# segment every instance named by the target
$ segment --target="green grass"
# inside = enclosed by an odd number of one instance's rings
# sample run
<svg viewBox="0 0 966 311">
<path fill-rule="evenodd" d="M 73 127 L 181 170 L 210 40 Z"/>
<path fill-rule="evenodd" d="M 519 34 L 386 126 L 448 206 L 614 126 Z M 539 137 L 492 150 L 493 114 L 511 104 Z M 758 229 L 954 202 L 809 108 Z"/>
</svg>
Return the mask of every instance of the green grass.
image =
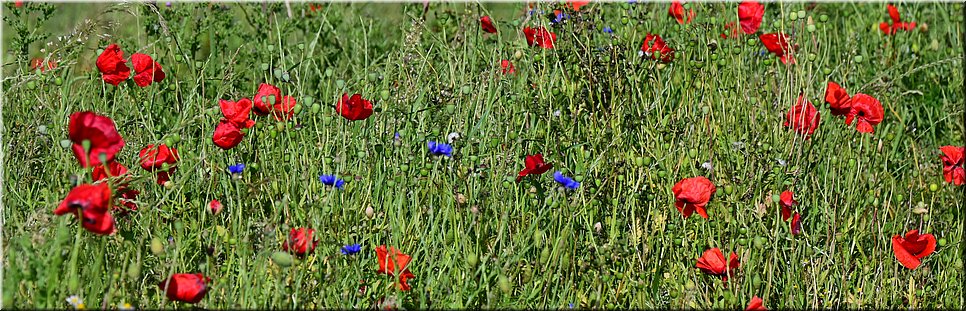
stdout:
<svg viewBox="0 0 966 311">
<path fill-rule="evenodd" d="M 311 15 L 307 4 L 293 2 L 291 19 L 284 4 L 158 4 L 157 11 L 147 4 L 54 4 L 48 20 L 39 19 L 36 3 L 20 8 L 4 3 L 3 118 L 3 307 L 65 309 L 67 296 L 79 295 L 90 309 L 129 303 L 140 308 L 189 307 L 166 299 L 156 285 L 172 273 L 204 273 L 214 280 L 202 308 L 365 308 L 387 295 L 418 308 L 521 307 L 744 308 L 753 295 L 762 297 L 767 308 L 963 308 L 963 188 L 943 183 L 939 146 L 964 144 L 962 4 L 902 4 L 902 17 L 929 28 L 883 37 L 877 24 L 888 20 L 884 3 L 768 3 L 760 32 L 794 31 L 798 63 L 787 67 L 764 50 L 756 36 L 722 40 L 725 22 L 735 19 L 736 3 L 689 4 L 698 17 L 683 27 L 667 16 L 667 4 L 592 3 L 562 26 L 550 28 L 558 35 L 557 50 L 528 47 L 520 29 L 525 25 L 549 25 L 545 16 L 526 17 L 526 4 L 433 3 L 424 15 L 422 4 L 327 4 Z M 138 212 L 118 220 L 118 234 L 99 237 L 82 229 L 73 216 L 55 217 L 52 212 L 77 180 L 90 183 L 90 175 L 59 142 L 67 137 L 68 115 L 87 109 L 112 117 L 127 144 L 117 157 L 137 177 L 130 187 L 141 190 Z M 299 100 L 301 111 L 291 123 L 262 117 L 238 147 L 224 152 L 210 142 L 218 117 L 217 100 L 251 97 L 261 82 L 273 83 Z M 163 66 L 168 78 L 145 88 L 104 85 L 94 64 L 98 49 L 117 42 L 126 53 L 148 53 Z M 880 99 L 887 115 L 872 135 L 859 133 L 831 114 L 823 99 L 827 80 Z M 706 175 L 719 188 L 708 207 L 710 219 L 680 217 L 670 188 L 680 179 Z M 170 188 L 156 185 L 152 174 L 138 167 L 138 151 L 148 144 L 173 140 L 182 157 Z M 906 270 L 894 257 L 889 238 L 915 228 L 943 240 L 918 270 Z M 412 291 L 398 292 L 391 277 L 376 274 L 375 246 L 389 244 L 412 256 Z M 292 227 L 313 227 L 321 240 L 315 252 L 287 268 L 271 262 Z M 549 173 L 518 184 L 513 181 L 527 154 L 540 153 L 558 169 L 583 181 L 578 191 L 560 192 Z M 808 141 L 781 125 L 800 91 L 822 112 L 821 126 Z M 711 246 L 740 255 L 742 267 L 725 283 L 694 268 L 699 255 Z M 373 101 L 378 111 L 366 121 L 348 123 L 331 108 L 343 92 L 362 94 Z M 793 237 L 771 197 L 791 188 L 800 204 L 804 234 Z M 668 66 L 637 56 L 645 33 L 659 33 L 678 54 Z M 451 131 L 461 134 L 451 160 L 427 155 L 427 140 L 443 141 Z M 29 72 L 29 60 L 52 52 L 60 67 L 45 73 Z M 26 45 L 27 56 L 15 44 L 17 26 L 49 37 Z M 347 181 L 344 191 L 327 190 L 317 178 L 333 172 Z M 498 25 L 498 35 L 483 35 L 477 18 L 488 13 Z M 361 243 L 364 251 L 353 257 L 339 255 L 341 245 Z M 226 168 L 236 162 L 250 165 L 239 179 L 232 179 Z M 213 216 L 205 209 L 212 198 L 225 204 L 225 212 Z M 500 59 L 512 59 L 518 74 L 501 75 Z M 165 240 L 163 254 L 150 251 L 151 239 Z M 56 38 L 69 33 L 81 42 L 57 43 Z M 564 9 L 562 4 L 540 3 L 538 10 Z M 792 20 L 789 15 L 802 9 L 808 17 Z M 807 31 L 806 19 L 814 20 L 815 32 Z M 369 289 L 359 293 L 360 279 Z"/>
</svg>

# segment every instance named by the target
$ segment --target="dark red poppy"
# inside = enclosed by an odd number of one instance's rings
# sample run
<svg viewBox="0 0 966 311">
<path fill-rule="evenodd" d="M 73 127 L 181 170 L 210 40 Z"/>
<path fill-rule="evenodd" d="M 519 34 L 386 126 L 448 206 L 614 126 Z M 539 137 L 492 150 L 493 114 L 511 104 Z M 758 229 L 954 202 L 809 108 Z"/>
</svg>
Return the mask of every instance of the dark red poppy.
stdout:
<svg viewBox="0 0 966 311">
<path fill-rule="evenodd" d="M 204 297 L 208 290 L 208 285 L 212 280 L 200 273 L 194 274 L 174 274 L 168 279 L 158 284 L 160 290 L 165 291 L 166 297 L 170 300 L 183 302 L 193 304 L 200 302 Z"/>
<path fill-rule="evenodd" d="M 809 139 L 814 132 L 820 125 L 820 113 L 811 103 L 804 99 L 804 95 L 803 94 L 798 97 L 796 104 L 788 111 L 784 125 L 786 127 L 790 127 L 798 133 L 805 136 L 805 139 Z"/>
<path fill-rule="evenodd" d="M 528 27 L 524 27 L 523 31 L 529 46 L 538 46 L 547 49 L 551 49 L 555 47 L 556 34 L 549 31 L 543 27 L 532 28 Z"/>
<path fill-rule="evenodd" d="M 727 281 L 728 275 L 731 271 L 736 270 L 739 266 L 739 261 L 737 255 L 732 252 L 728 261 L 726 261 L 722 251 L 718 248 L 713 248 L 705 251 L 697 261 L 696 267 L 705 273 L 721 277 L 723 281 Z"/>
<path fill-rule="evenodd" d="M 745 311 L 767 311 L 767 310 L 763 305 L 763 301 L 760 297 L 756 296 L 754 296 L 746 308 Z"/>
<path fill-rule="evenodd" d="M 137 205 L 134 200 L 140 192 L 138 190 L 128 189 L 128 183 L 131 177 L 127 177 L 115 184 L 115 192 L 118 194 L 121 204 L 113 204 L 114 211 L 120 213 L 122 216 L 130 211 L 137 211 Z M 103 181 L 113 177 L 123 176 L 127 174 L 128 170 L 124 165 L 116 161 L 112 161 L 106 166 L 102 164 L 94 166 L 92 173 L 92 179 L 96 182 Z"/>
<path fill-rule="evenodd" d="M 495 33 L 498 31 L 497 30 L 493 24 L 491 18 L 488 16 L 482 16 L 480 19 L 480 23 L 481 27 L 485 32 L 490 33 Z"/>
<path fill-rule="evenodd" d="M 398 273 L 400 290 L 407 291 L 411 289 L 411 287 L 408 283 L 408 278 L 413 278 L 416 276 L 408 270 L 408 266 L 412 258 L 412 257 L 392 247 L 387 248 L 386 245 L 381 245 L 376 248 L 377 257 L 379 265 L 378 273 L 396 276 Z"/>
<path fill-rule="evenodd" d="M 176 148 L 170 148 L 164 144 L 160 144 L 156 146 L 154 144 L 150 144 L 141 150 L 139 154 L 140 164 L 143 169 L 153 172 L 157 172 L 157 183 L 162 184 L 170 179 L 170 174 L 173 174 L 176 169 L 175 165 L 179 159 L 179 158 Z M 157 171 L 162 170 L 166 163 L 169 168 L 167 171 Z"/>
<path fill-rule="evenodd" d="M 675 205 L 685 218 L 690 217 L 693 212 L 697 211 L 704 219 L 709 217 L 706 211 L 706 207 L 712 195 L 716 192 L 716 188 L 710 180 L 702 176 L 683 179 L 671 188 L 676 200 Z"/>
<path fill-rule="evenodd" d="M 587 0 L 567 0 L 567 6 L 571 8 L 575 11 L 579 11 L 581 7 L 590 4 L 591 1 Z"/>
<path fill-rule="evenodd" d="M 825 94 L 825 101 L 830 104 L 831 113 L 838 116 L 843 115 L 847 115 L 851 110 L 851 99 L 847 91 L 835 82 L 829 81 L 827 87 Z"/>
<path fill-rule="evenodd" d="M 355 94 L 350 97 L 347 93 L 344 93 L 342 97 L 338 102 L 336 106 L 336 111 L 345 118 L 351 121 L 364 120 L 371 116 L 373 112 L 373 106 L 370 101 L 365 99 L 359 94 Z"/>
<path fill-rule="evenodd" d="M 80 185 L 72 189 L 54 212 L 58 216 L 72 213 L 80 219 L 82 227 L 93 233 L 101 235 L 108 235 L 114 233 L 115 230 L 113 217 L 109 213 L 110 208 L 111 192 L 109 186 L 105 183 L 100 183 L 95 185 L 85 184 Z"/>
<path fill-rule="evenodd" d="M 940 156 L 943 163 L 943 174 L 944 178 L 947 183 L 952 183 L 957 186 L 966 184 L 966 169 L 963 168 L 966 166 L 966 147 L 947 146 L 943 146 L 939 148 L 943 154 Z"/>
<path fill-rule="evenodd" d="M 786 221 L 790 218 L 793 210 L 791 209 L 799 203 L 793 198 L 794 192 L 786 190 L 781 193 L 779 203 L 783 220 Z"/>
<path fill-rule="evenodd" d="M 160 64 L 153 60 L 150 56 L 145 54 L 136 53 L 132 55 L 131 61 L 134 68 L 135 74 L 133 78 L 136 84 L 141 87 L 145 87 L 148 86 L 154 82 L 160 82 L 166 77 Z"/>
<path fill-rule="evenodd" d="M 665 63 L 673 61 L 674 57 L 674 49 L 669 47 L 659 35 L 647 33 L 641 50 L 644 55 L 653 59 L 659 59 Z"/>
<path fill-rule="evenodd" d="M 96 65 L 101 73 L 102 74 L 102 78 L 105 82 L 116 86 L 130 77 L 130 68 L 124 63 L 126 63 L 123 57 L 123 52 L 116 44 L 112 44 L 105 48 L 96 61 Z"/>
<path fill-rule="evenodd" d="M 271 84 L 261 83 L 253 100 L 254 104 L 253 108 L 255 113 L 262 116 L 267 115 L 271 112 L 274 105 L 281 100 L 281 96 L 280 89 Z"/>
<path fill-rule="evenodd" d="M 516 180 L 517 182 L 521 181 L 523 177 L 533 174 L 534 175 L 542 174 L 549 170 L 553 167 L 552 163 L 545 163 L 543 159 L 542 154 L 535 154 L 526 156 L 525 161 L 525 168 L 519 172 L 518 176 Z"/>
<path fill-rule="evenodd" d="M 225 119 L 221 119 L 213 134 L 212 140 L 216 146 L 225 150 L 233 148 L 241 142 L 244 136 L 240 129 L 231 122 Z"/>
<path fill-rule="evenodd" d="M 679 24 L 685 24 L 690 23 L 693 18 L 695 17 L 695 13 L 693 9 L 689 9 L 686 13 L 682 2 L 676 0 L 671 2 L 668 12 L 668 15 L 676 19 Z"/>
<path fill-rule="evenodd" d="M 515 72 L 515 68 L 513 64 L 508 60 L 505 59 L 501 61 L 502 74 L 514 74 Z"/>
<path fill-rule="evenodd" d="M 273 107 L 272 113 L 276 120 L 281 121 L 287 121 L 291 119 L 294 115 L 294 109 L 298 102 L 292 97 L 287 95 L 282 97 L 280 101 L 276 103 Z"/>
<path fill-rule="evenodd" d="M 790 224 L 790 228 L 792 235 L 799 235 L 801 232 L 801 218 L 800 214 L 796 212 L 792 217 L 792 220 Z"/>
<path fill-rule="evenodd" d="M 921 264 L 921 260 L 935 251 L 937 243 L 935 237 L 931 234 L 919 234 L 919 230 L 911 230 L 903 237 L 899 235 L 892 236 L 892 245 L 895 256 L 902 265 L 908 269 L 914 270 Z"/>
<path fill-rule="evenodd" d="M 46 60 L 42 58 L 34 58 L 31 62 L 31 70 L 38 70 L 42 73 L 48 70 L 56 69 L 57 65 L 56 61 L 51 59 L 50 60 Z"/>
<path fill-rule="evenodd" d="M 314 237 L 315 230 L 307 228 L 292 228 L 288 238 L 282 246 L 284 251 L 289 251 L 298 256 L 302 256 L 315 250 L 318 241 Z"/>
<path fill-rule="evenodd" d="M 80 165 L 85 168 L 94 165 L 101 164 L 101 155 L 105 155 L 105 162 L 112 162 L 117 152 L 121 150 L 125 144 L 124 140 L 117 131 L 114 123 L 111 118 L 88 111 L 76 112 L 71 115 L 68 127 L 68 132 L 69 138 L 73 143 L 72 150 Z M 89 141 L 89 150 L 85 151 L 84 145 L 84 141 Z"/>
<path fill-rule="evenodd" d="M 882 32 L 887 35 L 894 35 L 898 30 L 909 31 L 913 31 L 916 27 L 916 22 L 902 22 L 897 8 L 890 4 L 887 7 L 887 8 L 892 24 L 885 22 L 880 23 L 879 27 Z"/>
<path fill-rule="evenodd" d="M 738 7 L 738 13 L 739 21 L 741 25 L 741 29 L 744 33 L 749 34 L 755 33 L 759 29 L 764 12 L 764 5 L 756 1 L 743 1 Z"/>
<path fill-rule="evenodd" d="M 862 133 L 874 133 L 874 126 L 880 123 L 884 117 L 884 112 L 881 103 L 875 98 L 868 95 L 859 93 L 852 97 L 851 102 L 851 110 L 846 116 L 845 123 L 849 125 L 855 120 L 857 130 Z"/>
<path fill-rule="evenodd" d="M 788 35 L 781 33 L 769 33 L 767 34 L 762 34 L 759 38 L 768 51 L 779 57 L 782 63 L 795 63 L 792 53 L 794 47 L 789 43 L 790 38 Z"/>
<path fill-rule="evenodd" d="M 225 119 L 232 123 L 237 127 L 242 128 L 250 128 L 255 125 L 255 121 L 250 119 L 250 113 L 253 107 L 252 101 L 246 98 L 236 101 L 230 101 L 222 99 L 219 100 L 219 105 L 222 113 Z"/>
</svg>

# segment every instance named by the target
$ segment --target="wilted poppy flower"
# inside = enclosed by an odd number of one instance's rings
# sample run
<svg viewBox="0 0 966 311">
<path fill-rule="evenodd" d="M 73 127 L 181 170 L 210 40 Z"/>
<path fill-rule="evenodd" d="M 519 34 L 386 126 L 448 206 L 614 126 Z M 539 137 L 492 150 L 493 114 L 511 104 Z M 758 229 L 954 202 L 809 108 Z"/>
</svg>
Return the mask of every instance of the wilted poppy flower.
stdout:
<svg viewBox="0 0 966 311">
<path fill-rule="evenodd" d="M 307 253 L 314 251 L 318 242 L 314 237 L 315 230 L 307 228 L 292 228 L 288 238 L 283 245 L 283 250 L 291 252 L 298 256 L 303 256 Z"/>
<path fill-rule="evenodd" d="M 239 128 L 250 128 L 255 125 L 255 121 L 250 119 L 250 113 L 253 107 L 253 102 L 246 98 L 236 101 L 232 101 L 221 99 L 219 99 L 219 106 L 225 119 L 232 123 Z"/>
<path fill-rule="evenodd" d="M 254 107 L 254 112 L 258 115 L 264 116 L 270 113 L 275 103 L 281 100 L 281 96 L 280 89 L 270 84 L 262 83 L 253 99 Z"/>
<path fill-rule="evenodd" d="M 342 98 L 339 101 L 336 106 L 336 111 L 345 118 L 351 121 L 364 120 L 371 116 L 373 112 L 373 106 L 370 101 L 365 99 L 359 94 L 355 94 L 350 97 L 348 94 L 343 94 Z"/>
<path fill-rule="evenodd" d="M 216 199 L 214 199 L 209 202 L 209 210 L 212 214 L 216 215 L 220 213 L 223 208 L 223 204 L 219 201 Z"/>
<path fill-rule="evenodd" d="M 121 204 L 114 204 L 114 210 L 124 216 L 127 212 L 137 210 L 137 205 L 134 201 L 139 193 L 139 191 L 127 188 L 127 183 L 130 178 L 126 178 L 115 185 L 115 192 L 119 195 Z M 95 166 L 92 171 L 92 179 L 96 182 L 107 180 L 108 178 L 126 175 L 129 169 L 117 161 L 113 161 L 106 165 L 102 164 Z M 121 208 L 126 207 L 126 209 Z"/>
<path fill-rule="evenodd" d="M 516 180 L 517 182 L 521 181 L 523 177 L 533 174 L 542 174 L 551 169 L 554 166 L 550 163 L 545 163 L 543 159 L 542 154 L 535 154 L 526 156 L 525 161 L 525 168 L 519 172 L 518 176 Z"/>
<path fill-rule="evenodd" d="M 319 178 L 322 183 L 329 186 L 332 186 L 338 189 L 343 189 L 344 185 L 344 180 L 338 178 L 334 175 L 321 175 Z"/>
<path fill-rule="evenodd" d="M 392 247 L 387 248 L 384 244 L 376 248 L 377 257 L 379 265 L 377 273 L 390 275 L 391 276 L 399 276 L 399 285 L 402 291 L 409 291 L 411 288 L 407 281 L 407 280 L 416 276 L 409 271 L 408 266 L 412 258 L 408 255 Z"/>
<path fill-rule="evenodd" d="M 835 82 L 829 81 L 827 84 L 825 95 L 825 101 L 830 104 L 831 113 L 834 115 L 847 115 L 851 110 L 851 99 L 847 91 Z"/>
<path fill-rule="evenodd" d="M 127 173 L 128 169 L 122 164 L 116 161 L 111 161 L 108 165 L 100 164 L 93 167 L 92 174 L 92 180 L 96 182 L 105 180 L 111 177 L 121 176 Z"/>
<path fill-rule="evenodd" d="M 179 158 L 176 148 L 170 148 L 164 144 L 160 144 L 156 146 L 153 144 L 149 144 L 140 151 L 139 155 L 141 168 L 153 172 L 157 171 L 157 183 L 162 184 L 170 179 L 169 174 L 173 174 L 176 169 L 175 165 L 179 159 Z M 166 165 L 169 167 L 167 171 L 159 171 Z"/>
<path fill-rule="evenodd" d="M 161 65 L 156 62 L 149 56 L 145 54 L 136 53 L 132 55 L 131 61 L 134 68 L 135 74 L 133 78 L 136 84 L 141 87 L 149 86 L 153 82 L 160 82 L 165 78 L 165 74 L 162 69 Z"/>
<path fill-rule="evenodd" d="M 508 60 L 505 59 L 501 61 L 502 74 L 514 74 L 515 72 L 515 68 L 513 64 Z"/>
<path fill-rule="evenodd" d="M 675 18 L 679 24 L 686 24 L 691 22 L 695 15 L 694 9 L 688 9 L 686 14 L 683 4 L 679 1 L 676 0 L 671 2 L 668 12 L 668 15 Z"/>
<path fill-rule="evenodd" d="M 779 204 L 781 208 L 781 214 L 784 221 L 787 221 L 791 216 L 792 212 L 792 208 L 799 203 L 793 199 L 794 193 L 791 191 L 786 190 L 781 193 L 780 196 Z"/>
<path fill-rule="evenodd" d="M 885 22 L 880 23 L 879 27 L 882 32 L 887 35 L 894 35 L 898 30 L 911 31 L 916 28 L 916 22 L 902 22 L 898 10 L 894 5 L 888 4 L 887 8 L 892 24 Z"/>
<path fill-rule="evenodd" d="M 846 124 L 851 125 L 855 119 L 857 130 L 862 133 L 873 133 L 875 125 L 879 124 L 884 119 L 884 112 L 881 103 L 875 98 L 868 95 L 860 93 L 851 98 L 851 110 L 846 116 Z"/>
<path fill-rule="evenodd" d="M 51 70 L 57 67 L 56 61 L 52 60 L 46 60 L 42 58 L 34 58 L 31 62 L 31 70 L 38 70 L 42 73 L 48 70 Z"/>
<path fill-rule="evenodd" d="M 912 230 L 906 233 L 905 237 L 898 235 L 892 236 L 892 245 L 895 256 L 902 265 L 908 269 L 912 270 L 917 268 L 921 264 L 921 260 L 935 251 L 936 245 L 936 238 L 931 234 L 919 234 L 919 230 Z"/>
<path fill-rule="evenodd" d="M 755 295 L 749 303 L 745 310 L 748 311 L 767 311 L 767 310 L 763 305 L 763 301 L 760 297 L 756 296 Z"/>
<path fill-rule="evenodd" d="M 428 141 L 428 148 L 431 154 L 438 156 L 442 155 L 443 156 L 451 157 L 453 149 L 449 144 L 439 143 L 432 141 Z"/>
<path fill-rule="evenodd" d="M 776 55 L 784 63 L 795 63 L 794 59 L 791 53 L 793 52 L 793 46 L 789 43 L 790 38 L 788 35 L 781 33 L 770 33 L 759 36 L 761 41 L 768 51 Z"/>
<path fill-rule="evenodd" d="M 111 192 L 109 186 L 105 183 L 100 183 L 95 185 L 85 184 L 80 185 L 72 189 L 54 212 L 58 216 L 71 213 L 78 217 L 81 222 L 82 227 L 95 234 L 104 235 L 112 234 L 115 230 L 113 217 L 109 213 L 110 208 Z"/>
<path fill-rule="evenodd" d="M 101 156 L 103 153 L 105 162 L 111 162 L 114 160 L 116 153 L 122 149 L 125 143 L 123 139 L 118 132 L 113 121 L 108 117 L 99 115 L 93 112 L 86 111 L 84 112 L 76 112 L 71 115 L 68 127 L 68 131 L 69 139 L 73 142 L 72 149 L 81 166 L 84 167 L 101 164 Z M 89 149 L 85 151 L 84 144 L 87 140 Z"/>
<path fill-rule="evenodd" d="M 491 18 L 488 16 L 482 16 L 480 19 L 480 23 L 481 27 L 485 32 L 490 33 L 495 33 L 498 31 L 497 30 L 493 24 Z"/>
<path fill-rule="evenodd" d="M 294 116 L 294 109 L 297 104 L 296 100 L 292 97 L 287 95 L 282 97 L 280 101 L 276 103 L 273 107 L 273 115 L 277 121 L 286 121 L 290 119 Z"/>
<path fill-rule="evenodd" d="M 749 34 L 755 33 L 759 29 L 764 12 L 764 5 L 755 1 L 743 1 L 738 8 L 739 23 L 741 24 L 741 28 L 744 33 Z"/>
<path fill-rule="evenodd" d="M 567 188 L 573 190 L 577 189 L 580 185 L 580 183 L 571 178 L 564 175 L 560 171 L 556 171 L 554 174 L 555 181 Z"/>
<path fill-rule="evenodd" d="M 96 65 L 102 75 L 102 78 L 105 82 L 116 86 L 130 77 L 130 68 L 124 63 L 126 63 L 123 57 L 123 52 L 116 44 L 112 44 L 107 47 L 104 50 L 96 60 Z"/>
<path fill-rule="evenodd" d="M 704 218 L 709 218 L 705 208 L 709 201 L 712 195 L 716 192 L 716 188 L 710 180 L 702 176 L 687 178 L 680 181 L 671 188 L 676 198 L 675 206 L 682 214 L 686 218 L 690 217 L 692 213 L 696 211 L 700 215 Z"/>
<path fill-rule="evenodd" d="M 204 297 L 208 290 L 207 284 L 211 282 L 211 279 L 198 272 L 197 274 L 175 274 L 166 280 L 159 283 L 158 288 L 165 292 L 167 298 L 174 301 L 179 301 L 191 304 L 199 303 Z"/>
<path fill-rule="evenodd" d="M 943 163 L 943 175 L 946 182 L 955 184 L 957 186 L 963 185 L 966 181 L 966 169 L 963 168 L 966 166 L 966 147 L 947 146 L 943 146 L 939 148 L 943 154 L 940 156 Z"/>
<path fill-rule="evenodd" d="M 555 46 L 556 34 L 549 31 L 543 27 L 532 28 L 528 27 L 524 27 L 523 31 L 529 46 L 537 46 L 548 49 L 552 49 Z"/>
<path fill-rule="evenodd" d="M 739 267 L 739 261 L 737 255 L 732 252 L 728 261 L 725 261 L 725 258 L 722 252 L 719 248 L 713 248 L 705 251 L 697 261 L 696 267 L 708 274 L 717 276 L 721 276 L 723 281 L 727 281 L 728 274 Z"/>
<path fill-rule="evenodd" d="M 673 61 L 674 55 L 674 49 L 670 48 L 659 35 L 648 33 L 645 37 L 645 39 L 641 49 L 642 54 L 653 59 L 659 59 L 665 63 Z"/>
<path fill-rule="evenodd" d="M 236 125 L 229 121 L 224 119 L 223 118 L 215 129 L 212 139 L 215 145 L 225 150 L 233 148 L 239 144 L 242 140 L 244 135 Z"/>
<path fill-rule="evenodd" d="M 790 228 L 792 235 L 799 235 L 801 232 L 801 218 L 800 214 L 796 212 L 792 217 L 792 220 L 790 224 Z"/>
<path fill-rule="evenodd" d="M 789 110 L 786 116 L 785 127 L 790 127 L 798 133 L 805 136 L 805 139 L 809 139 L 810 137 L 819 126 L 820 122 L 820 113 L 811 103 L 804 99 L 804 95 L 803 94 L 798 97 L 796 104 Z"/>
<path fill-rule="evenodd" d="M 349 244 L 351 245 L 346 245 L 341 248 L 340 252 L 344 255 L 353 255 L 361 251 L 361 245 L 359 244 Z"/>
</svg>

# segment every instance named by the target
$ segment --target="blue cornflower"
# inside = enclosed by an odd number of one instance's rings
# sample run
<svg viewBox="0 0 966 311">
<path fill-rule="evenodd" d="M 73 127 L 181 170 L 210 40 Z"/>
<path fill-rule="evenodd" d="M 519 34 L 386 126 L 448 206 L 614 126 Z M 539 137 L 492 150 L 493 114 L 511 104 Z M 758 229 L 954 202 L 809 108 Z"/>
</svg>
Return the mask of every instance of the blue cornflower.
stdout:
<svg viewBox="0 0 966 311">
<path fill-rule="evenodd" d="M 573 190 L 577 189 L 580 185 L 580 183 L 576 181 L 569 177 L 563 175 L 561 171 L 556 171 L 554 174 L 554 179 L 559 183 L 569 189 Z"/>
<path fill-rule="evenodd" d="M 612 28 L 610 27 L 604 27 L 603 30 L 604 33 L 612 34 L 613 32 Z"/>
<path fill-rule="evenodd" d="M 351 245 L 346 245 L 341 248 L 341 253 L 344 255 L 353 255 L 360 252 L 361 248 L 361 244 L 349 244 Z"/>
<path fill-rule="evenodd" d="M 428 144 L 429 151 L 434 155 L 443 155 L 448 157 L 452 157 L 452 152 L 453 150 L 451 145 L 442 143 L 438 143 L 433 141 L 429 141 Z"/>
<path fill-rule="evenodd" d="M 246 166 L 244 165 L 246 164 L 238 163 L 240 164 L 231 165 L 228 169 L 231 174 L 241 174 L 244 170 Z"/>
<path fill-rule="evenodd" d="M 321 175 L 319 178 L 322 183 L 326 185 L 333 186 L 338 189 L 343 189 L 344 184 L 344 180 L 338 178 L 334 175 Z"/>
<path fill-rule="evenodd" d="M 395 140 L 401 140 L 401 136 L 399 132 L 395 132 L 394 137 Z"/>
<path fill-rule="evenodd" d="M 557 14 L 554 20 L 551 21 L 554 23 L 561 23 L 561 22 L 570 18 L 570 15 L 565 13 L 561 13 Z"/>
</svg>

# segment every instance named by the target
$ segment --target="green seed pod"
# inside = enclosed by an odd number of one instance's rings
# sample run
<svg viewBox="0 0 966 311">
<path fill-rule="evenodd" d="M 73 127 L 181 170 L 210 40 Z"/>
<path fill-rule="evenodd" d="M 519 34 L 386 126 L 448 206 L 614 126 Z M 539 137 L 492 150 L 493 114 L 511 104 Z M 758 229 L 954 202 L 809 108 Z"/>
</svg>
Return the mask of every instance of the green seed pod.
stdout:
<svg viewBox="0 0 966 311">
<path fill-rule="evenodd" d="M 825 23 L 823 22 L 827 22 L 829 20 L 829 16 L 825 14 L 823 14 L 819 16 L 819 21 Z"/>
<path fill-rule="evenodd" d="M 314 114 L 318 114 L 321 110 L 321 105 L 317 103 L 311 105 L 311 112 Z"/>
<path fill-rule="evenodd" d="M 152 253 L 156 256 L 162 256 L 165 252 L 164 242 L 160 238 L 156 237 L 153 237 L 150 243 L 150 249 Z"/>
<path fill-rule="evenodd" d="M 475 253 L 471 252 L 466 255 L 466 263 L 470 269 L 475 268 L 479 262 L 478 257 Z"/>
<path fill-rule="evenodd" d="M 281 267 L 288 267 L 292 265 L 294 261 L 294 259 L 291 254 L 281 251 L 275 251 L 271 256 L 272 261 L 276 264 Z"/>
<path fill-rule="evenodd" d="M 138 261 L 134 261 L 129 264 L 129 266 L 127 272 L 127 276 L 132 279 L 139 279 L 140 277 L 141 267 L 141 263 Z"/>
</svg>

